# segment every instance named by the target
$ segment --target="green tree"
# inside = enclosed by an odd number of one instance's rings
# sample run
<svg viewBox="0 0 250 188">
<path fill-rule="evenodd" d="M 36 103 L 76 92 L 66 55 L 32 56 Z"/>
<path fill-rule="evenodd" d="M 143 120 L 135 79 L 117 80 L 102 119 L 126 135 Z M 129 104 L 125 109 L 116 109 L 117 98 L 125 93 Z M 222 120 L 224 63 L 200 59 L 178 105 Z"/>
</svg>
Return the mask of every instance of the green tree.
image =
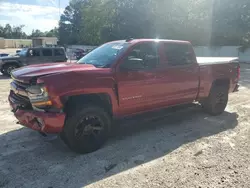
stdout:
<svg viewBox="0 0 250 188">
<path fill-rule="evenodd" d="M 58 37 L 58 29 L 56 26 L 55 28 L 50 30 L 51 31 L 44 32 L 45 37 Z"/>
<path fill-rule="evenodd" d="M 221 1 L 215 1 L 213 9 L 213 19 L 212 17 L 213 22 L 212 26 L 213 30 L 211 43 L 215 45 L 238 45 L 243 44 L 245 39 L 247 38 L 247 34 L 250 30 L 250 1 L 248 0 L 235 1 L 233 0 L 225 0 Z"/>
<path fill-rule="evenodd" d="M 59 37 L 60 43 L 65 44 L 77 44 L 83 42 L 83 40 L 80 34 L 83 27 L 82 12 L 84 4 L 84 1 L 79 0 L 75 0 L 70 2 L 69 6 L 66 7 L 62 15 L 61 16 L 59 23 L 58 35 Z"/>
<path fill-rule="evenodd" d="M 30 36 L 31 38 L 34 37 L 44 37 L 45 36 L 44 32 L 43 32 L 38 29 L 34 29 L 36 30 L 32 30 L 32 32 Z"/>
<path fill-rule="evenodd" d="M 239 1 L 231 0 L 155 0 L 72 0 L 69 5 L 65 10 L 61 17 L 59 27 L 59 38 L 66 44 L 100 44 L 107 41 L 131 37 L 136 38 L 162 38 L 188 40 L 197 45 L 238 45 L 248 41 L 250 28 L 250 0 L 244 0 Z"/>
</svg>

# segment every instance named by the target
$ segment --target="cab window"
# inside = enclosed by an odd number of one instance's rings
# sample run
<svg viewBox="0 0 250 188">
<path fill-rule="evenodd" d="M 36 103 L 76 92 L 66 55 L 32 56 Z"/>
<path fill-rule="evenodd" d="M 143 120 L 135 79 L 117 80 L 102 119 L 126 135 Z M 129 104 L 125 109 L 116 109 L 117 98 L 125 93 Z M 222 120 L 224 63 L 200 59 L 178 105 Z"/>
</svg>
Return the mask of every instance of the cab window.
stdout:
<svg viewBox="0 0 250 188">
<path fill-rule="evenodd" d="M 42 49 L 42 52 L 43 56 L 52 56 L 52 49 Z"/>
<path fill-rule="evenodd" d="M 124 67 L 129 70 L 129 69 L 133 70 L 136 66 L 136 69 L 147 70 L 151 70 L 157 67 L 158 63 L 159 63 L 158 48 L 158 44 L 154 42 L 150 42 L 148 43 L 144 43 L 135 45 L 124 60 L 122 64 L 121 65 L 122 69 Z"/>
<path fill-rule="evenodd" d="M 164 50 L 168 65 L 172 66 L 185 65 L 191 64 L 194 62 L 193 55 L 191 52 L 188 44 L 178 43 L 165 43 L 164 46 Z"/>
<path fill-rule="evenodd" d="M 28 56 L 33 57 L 39 57 L 40 55 L 40 49 L 30 49 L 28 53 Z"/>
<path fill-rule="evenodd" d="M 54 52 L 55 56 L 63 56 L 64 54 L 64 50 L 62 49 L 54 49 Z"/>
</svg>

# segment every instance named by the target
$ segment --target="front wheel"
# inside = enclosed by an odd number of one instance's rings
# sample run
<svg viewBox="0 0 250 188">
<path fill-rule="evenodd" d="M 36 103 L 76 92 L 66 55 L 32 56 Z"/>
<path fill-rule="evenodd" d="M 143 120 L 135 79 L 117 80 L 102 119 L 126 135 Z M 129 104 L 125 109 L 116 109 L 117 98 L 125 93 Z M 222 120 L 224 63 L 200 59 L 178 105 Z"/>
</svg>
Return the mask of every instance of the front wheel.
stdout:
<svg viewBox="0 0 250 188">
<path fill-rule="evenodd" d="M 61 136 L 62 139 L 69 148 L 78 153 L 89 153 L 97 150 L 104 144 L 107 139 L 110 128 L 111 120 L 109 114 L 105 112 L 102 108 L 95 106 L 90 106 L 86 107 L 75 108 L 75 110 L 71 111 L 66 119 L 64 129 Z"/>
<path fill-rule="evenodd" d="M 227 87 L 225 87 L 220 85 L 216 85 L 212 87 L 209 95 L 208 98 L 207 98 L 201 103 L 204 108 L 205 111 L 214 116 L 219 115 L 223 113 L 227 105 L 228 101 L 228 91 Z"/>
<path fill-rule="evenodd" d="M 17 68 L 18 68 L 18 66 L 14 64 L 8 64 L 10 65 L 5 65 L 3 68 L 2 73 L 7 76 L 10 76 L 11 71 Z"/>
</svg>

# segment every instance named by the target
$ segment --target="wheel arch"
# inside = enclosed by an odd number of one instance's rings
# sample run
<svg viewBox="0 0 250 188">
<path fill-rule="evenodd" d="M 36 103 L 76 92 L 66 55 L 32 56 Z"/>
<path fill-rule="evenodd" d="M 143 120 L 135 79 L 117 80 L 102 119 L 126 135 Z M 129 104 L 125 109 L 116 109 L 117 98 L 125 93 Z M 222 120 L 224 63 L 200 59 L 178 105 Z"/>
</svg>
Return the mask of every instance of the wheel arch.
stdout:
<svg viewBox="0 0 250 188">
<path fill-rule="evenodd" d="M 230 79 L 226 78 L 224 79 L 218 79 L 214 80 L 211 86 L 210 90 L 211 92 L 212 87 L 217 86 L 226 87 L 229 91 L 230 85 Z"/>
<path fill-rule="evenodd" d="M 113 116 L 113 107 L 111 97 L 109 94 L 105 93 L 95 93 L 91 94 L 84 94 L 69 96 L 68 97 L 64 99 L 64 112 L 68 113 L 71 106 L 74 105 L 83 105 L 84 107 L 84 104 L 94 104 L 103 108 L 112 116 Z"/>
<path fill-rule="evenodd" d="M 20 63 L 17 61 L 7 61 L 9 62 L 5 62 L 2 66 L 4 69 L 5 66 L 12 65 L 18 65 L 16 66 L 20 67 Z"/>
</svg>

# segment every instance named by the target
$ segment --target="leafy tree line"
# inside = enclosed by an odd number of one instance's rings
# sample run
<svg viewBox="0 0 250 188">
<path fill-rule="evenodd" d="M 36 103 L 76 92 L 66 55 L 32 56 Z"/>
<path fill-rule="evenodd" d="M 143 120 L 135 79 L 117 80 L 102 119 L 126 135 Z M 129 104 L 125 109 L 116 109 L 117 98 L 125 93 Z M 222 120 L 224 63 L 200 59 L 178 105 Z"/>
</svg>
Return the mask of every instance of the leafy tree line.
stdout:
<svg viewBox="0 0 250 188">
<path fill-rule="evenodd" d="M 61 16 L 59 23 L 58 33 L 59 39 L 62 44 L 86 44 L 97 45 L 107 41 L 131 37 L 136 38 L 160 38 L 188 40 L 197 45 L 241 45 L 250 43 L 250 0 L 244 0 L 237 1 L 233 0 L 121 0 L 71 0 Z"/>
<path fill-rule="evenodd" d="M 23 30 L 24 25 L 14 26 L 9 25 L 11 24 L 6 24 L 5 26 L 1 26 L 0 24 L 0 37 L 2 37 L 10 39 L 29 39 L 33 37 L 57 37 L 58 35 L 58 29 L 56 28 L 52 29 L 49 31 L 43 32 L 37 29 L 32 31 L 32 33 L 30 35 L 26 34 Z"/>
<path fill-rule="evenodd" d="M 0 37 L 11 38 L 28 38 L 45 36 L 50 37 L 55 36 L 59 38 L 61 44 L 82 44 L 97 45 L 108 41 L 127 38 L 131 37 L 136 38 L 162 38 L 171 39 L 188 40 L 197 45 L 237 45 L 250 46 L 250 0 L 244 0 L 237 1 L 233 0 L 121 0 L 71 0 L 69 4 L 65 9 L 60 18 L 59 27 L 46 32 L 34 29 L 30 35 L 26 34 L 23 30 L 24 25 L 16 26 L 12 26 L 8 24 L 4 26 L 0 26 Z"/>
</svg>

